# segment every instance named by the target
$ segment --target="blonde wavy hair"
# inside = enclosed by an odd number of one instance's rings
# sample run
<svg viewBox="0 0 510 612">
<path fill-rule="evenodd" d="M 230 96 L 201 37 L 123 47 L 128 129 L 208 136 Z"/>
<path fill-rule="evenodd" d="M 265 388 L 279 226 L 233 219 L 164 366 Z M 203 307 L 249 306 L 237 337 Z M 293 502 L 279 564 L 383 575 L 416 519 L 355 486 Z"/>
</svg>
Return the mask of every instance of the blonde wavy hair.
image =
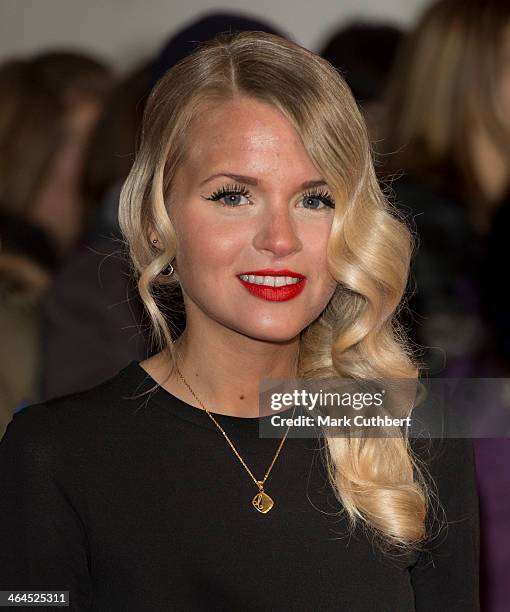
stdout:
<svg viewBox="0 0 510 612">
<path fill-rule="evenodd" d="M 329 270 L 338 283 L 335 293 L 321 316 L 301 332 L 298 366 L 298 376 L 305 379 L 321 379 L 338 376 L 355 379 L 418 379 L 419 370 L 396 317 L 406 286 L 413 241 L 410 231 L 394 214 L 380 189 L 374 171 L 366 127 L 347 85 L 330 64 L 312 52 L 279 37 L 258 31 L 224 35 L 210 41 L 173 67 L 158 83 L 147 102 L 139 151 L 121 194 L 119 220 L 138 279 L 138 288 L 150 318 L 158 344 L 175 361 L 172 326 L 157 301 L 178 287 L 178 275 L 163 276 L 159 273 L 176 256 L 176 240 L 166 207 L 174 175 L 184 156 L 188 127 L 205 105 L 217 104 L 236 96 L 247 96 L 267 103 L 280 110 L 300 134 L 307 153 L 323 175 L 337 202 L 328 245 Z M 425 537 L 429 490 L 408 439 L 401 437 L 326 437 L 326 461 L 330 482 L 353 528 L 359 521 L 384 543 L 403 550 L 416 549 Z M 156 232 L 165 249 L 157 249 L 150 239 L 150 232 Z"/>
</svg>

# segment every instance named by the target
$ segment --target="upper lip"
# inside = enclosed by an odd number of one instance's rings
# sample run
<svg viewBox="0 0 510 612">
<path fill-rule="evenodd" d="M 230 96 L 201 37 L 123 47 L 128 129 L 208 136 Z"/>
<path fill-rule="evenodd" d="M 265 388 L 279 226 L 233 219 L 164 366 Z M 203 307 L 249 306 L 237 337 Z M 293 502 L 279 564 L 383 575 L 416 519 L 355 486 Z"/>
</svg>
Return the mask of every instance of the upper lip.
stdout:
<svg viewBox="0 0 510 612">
<path fill-rule="evenodd" d="M 285 276 L 299 278 L 306 278 L 305 276 L 299 273 L 286 269 L 275 270 L 271 269 L 263 269 L 259 270 L 243 272 L 242 271 L 241 275 L 268 276 Z"/>
</svg>

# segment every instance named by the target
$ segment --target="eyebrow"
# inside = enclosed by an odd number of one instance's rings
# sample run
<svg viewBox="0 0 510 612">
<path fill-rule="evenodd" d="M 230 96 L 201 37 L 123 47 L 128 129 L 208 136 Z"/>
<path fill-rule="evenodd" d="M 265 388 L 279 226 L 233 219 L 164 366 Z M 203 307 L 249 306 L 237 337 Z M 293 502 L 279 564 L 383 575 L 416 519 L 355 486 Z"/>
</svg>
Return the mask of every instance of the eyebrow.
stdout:
<svg viewBox="0 0 510 612">
<path fill-rule="evenodd" d="M 222 176 L 229 178 L 234 181 L 248 184 L 249 185 L 256 186 L 260 183 L 256 178 L 243 175 L 223 173 L 219 173 L 211 176 L 206 179 L 199 184 L 202 186 L 214 179 Z M 306 181 L 301 184 L 301 189 L 309 189 L 320 186 L 323 186 L 327 184 L 325 180 L 320 179 L 318 180 Z"/>
</svg>

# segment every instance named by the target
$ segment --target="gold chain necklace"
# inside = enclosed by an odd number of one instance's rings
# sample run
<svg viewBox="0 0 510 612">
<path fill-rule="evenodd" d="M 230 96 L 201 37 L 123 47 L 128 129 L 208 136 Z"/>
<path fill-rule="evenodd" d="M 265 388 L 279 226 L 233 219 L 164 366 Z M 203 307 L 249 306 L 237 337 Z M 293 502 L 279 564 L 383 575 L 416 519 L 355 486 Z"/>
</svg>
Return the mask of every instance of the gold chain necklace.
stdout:
<svg viewBox="0 0 510 612">
<path fill-rule="evenodd" d="M 261 513 L 266 514 L 273 507 L 274 503 L 273 499 L 264 491 L 264 485 L 275 462 L 278 457 L 289 432 L 290 424 L 265 475 L 262 480 L 257 480 L 238 452 L 226 433 L 223 429 L 197 396 L 180 371 L 176 363 L 175 365 L 176 369 L 180 377 L 192 395 L 220 430 L 237 457 L 243 466 L 257 486 L 259 490 L 252 500 L 252 505 Z M 295 410 L 295 406 L 292 415 L 293 417 Z"/>
</svg>

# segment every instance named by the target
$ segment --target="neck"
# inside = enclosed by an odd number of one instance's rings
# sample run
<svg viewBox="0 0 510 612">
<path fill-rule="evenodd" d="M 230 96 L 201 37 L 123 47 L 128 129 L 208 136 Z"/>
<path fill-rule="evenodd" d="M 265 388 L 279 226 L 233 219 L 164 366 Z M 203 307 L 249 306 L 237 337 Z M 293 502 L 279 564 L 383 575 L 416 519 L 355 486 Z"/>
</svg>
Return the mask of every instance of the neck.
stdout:
<svg viewBox="0 0 510 612">
<path fill-rule="evenodd" d="M 285 378 L 296 377 L 299 342 L 299 337 L 281 343 L 277 343 L 255 340 L 221 326 L 217 326 L 213 333 L 205 334 L 187 328 L 174 345 L 179 356 L 178 367 L 187 382 L 206 408 L 212 412 L 242 417 L 259 417 L 259 383 L 262 378 Z M 190 403 L 196 404 L 195 399 L 175 372 L 172 377 L 174 385 L 180 384 L 181 396 L 189 398 Z"/>
</svg>

